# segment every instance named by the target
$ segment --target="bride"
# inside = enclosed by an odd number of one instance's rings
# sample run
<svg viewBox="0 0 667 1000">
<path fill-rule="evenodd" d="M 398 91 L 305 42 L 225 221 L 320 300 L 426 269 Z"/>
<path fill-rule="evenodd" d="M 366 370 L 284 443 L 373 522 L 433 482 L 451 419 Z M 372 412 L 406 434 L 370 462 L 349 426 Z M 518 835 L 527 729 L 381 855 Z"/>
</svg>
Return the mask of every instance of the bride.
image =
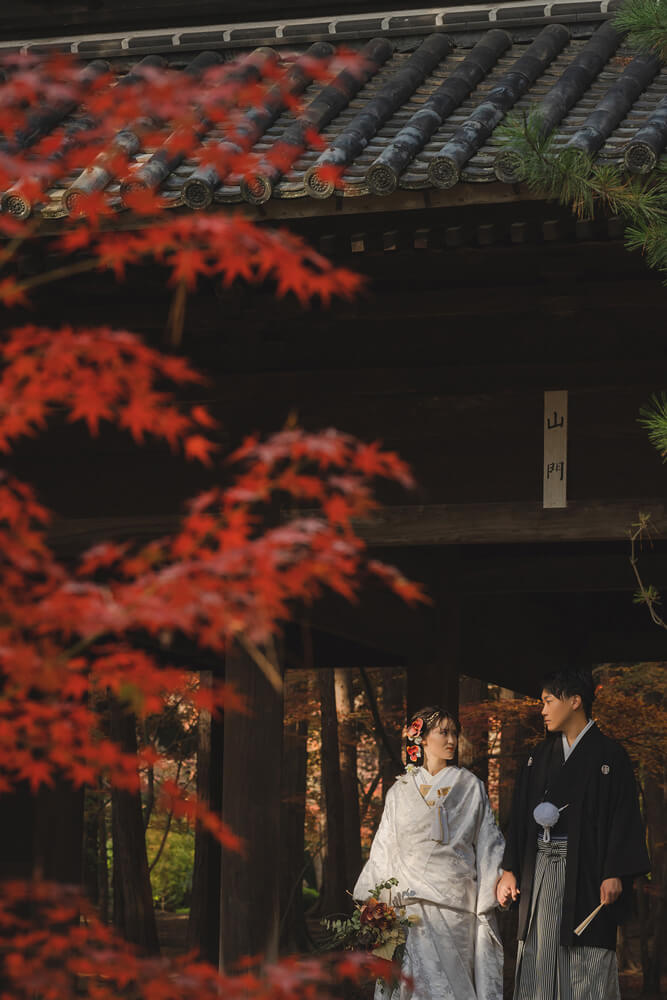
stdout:
<svg viewBox="0 0 667 1000">
<path fill-rule="evenodd" d="M 455 765 L 459 726 L 452 714 L 434 705 L 414 714 L 407 727 L 406 753 L 409 764 L 387 793 L 384 811 L 366 863 L 352 893 L 356 899 L 364 900 L 376 885 L 393 877 L 399 880 L 391 903 L 406 907 L 406 915 L 419 918 L 408 930 L 401 972 L 411 981 L 402 983 L 391 992 L 382 979 L 377 981 L 374 1000 L 502 1000 L 502 950 L 495 915 L 497 905 L 495 893 L 505 843 L 494 819 L 483 783 L 468 770 Z"/>
</svg>

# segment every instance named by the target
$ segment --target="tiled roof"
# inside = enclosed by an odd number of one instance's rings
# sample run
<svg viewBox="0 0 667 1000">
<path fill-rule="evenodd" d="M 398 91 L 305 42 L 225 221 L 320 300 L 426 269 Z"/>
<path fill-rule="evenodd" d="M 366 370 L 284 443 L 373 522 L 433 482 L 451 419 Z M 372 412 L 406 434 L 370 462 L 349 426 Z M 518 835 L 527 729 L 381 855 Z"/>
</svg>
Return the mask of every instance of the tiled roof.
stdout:
<svg viewBox="0 0 667 1000">
<path fill-rule="evenodd" d="M 556 133 L 556 147 L 573 146 L 598 156 L 599 162 L 621 164 L 644 172 L 654 168 L 667 143 L 667 72 L 655 58 L 629 51 L 608 20 L 599 25 L 583 19 L 604 10 L 606 1 L 466 7 L 480 16 L 474 32 L 444 30 L 456 8 L 404 15 L 412 23 L 399 26 L 400 14 L 381 17 L 384 30 L 370 42 L 378 68 L 365 84 L 322 119 L 327 151 L 306 150 L 283 177 L 268 167 L 248 182 L 212 176 L 192 161 L 170 164 L 172 170 L 144 171 L 147 177 L 157 177 L 171 205 L 194 208 L 278 199 L 378 196 L 397 190 L 415 191 L 494 182 L 513 183 L 520 178 L 514 163 L 499 158 L 500 142 L 494 131 L 507 113 L 537 107 Z M 265 153 L 279 140 L 298 146 L 305 130 L 290 112 L 265 116 L 254 152 Z M 78 178 L 64 177 L 43 211 L 52 218 L 67 214 L 65 192 Z M 341 187 L 335 191 L 317 167 L 328 162 L 344 168 Z M 323 84 L 311 82 L 302 96 L 314 115 Z M 333 42 L 341 24 L 361 23 L 361 18 L 327 20 L 329 40 Z M 499 26 L 520 9 L 522 29 L 510 33 Z M 154 150 L 132 149 L 134 160 L 151 165 Z M 125 71 L 133 48 L 129 37 L 118 67 Z M 222 142 L 223 135 L 214 129 L 206 134 L 205 142 Z M 194 46 L 193 29 L 179 32 L 189 48 Z M 295 29 L 290 50 L 306 48 Z M 110 186 L 109 195 L 122 208 L 121 191 Z M 196 44 L 210 43 L 203 28 Z M 525 29 L 539 10 L 539 25 Z M 566 26 L 566 16 L 582 19 Z M 411 30 L 420 17 L 420 34 Z M 223 30 L 231 35 L 243 26 Z"/>
<path fill-rule="evenodd" d="M 0 51 L 62 50 L 91 57 L 113 57 L 128 53 L 139 54 L 223 48 L 306 43 L 322 39 L 335 41 L 363 39 L 379 35 L 402 36 L 409 34 L 424 34 L 440 30 L 477 30 L 497 24 L 509 27 L 558 21 L 562 23 L 592 22 L 604 18 L 619 5 L 620 0 L 553 0 L 549 2 L 533 2 L 526 0 L 488 4 L 477 0 L 473 3 L 421 9 L 289 19 L 279 16 L 271 20 L 205 26 L 110 32 L 47 39 L 31 38 L 0 42 Z"/>
</svg>

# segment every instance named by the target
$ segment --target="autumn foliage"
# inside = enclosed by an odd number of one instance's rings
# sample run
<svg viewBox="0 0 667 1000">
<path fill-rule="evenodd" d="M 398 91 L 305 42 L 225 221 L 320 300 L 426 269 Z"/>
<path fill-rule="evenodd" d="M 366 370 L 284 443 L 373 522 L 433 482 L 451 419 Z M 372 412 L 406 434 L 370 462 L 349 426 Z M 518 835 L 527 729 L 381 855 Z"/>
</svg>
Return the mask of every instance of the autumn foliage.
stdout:
<svg viewBox="0 0 667 1000">
<path fill-rule="evenodd" d="M 231 641 L 241 644 L 274 684 L 280 683 L 271 654 L 273 642 L 299 603 L 311 602 L 328 589 L 354 600 L 370 573 L 407 600 L 421 600 L 421 590 L 392 568 L 368 559 L 353 524 L 374 510 L 374 486 L 380 478 L 411 486 L 410 472 L 396 455 L 330 430 L 309 434 L 290 427 L 263 441 L 251 436 L 229 459 L 236 472 L 230 487 L 212 489 L 190 501 L 177 532 L 148 544 L 101 544 L 65 565 L 48 546 L 49 515 L 29 485 L 0 473 L 0 664 L 3 680 L 0 714 L 1 793 L 27 782 L 33 793 L 63 778 L 77 788 L 103 779 L 115 788 L 137 790 L 139 768 L 156 764 L 160 750 L 151 744 L 130 755 L 105 732 L 95 706 L 110 693 L 142 720 L 176 696 L 193 711 L 245 710 L 239 695 L 221 682 L 202 688 L 189 671 L 164 664 L 177 636 L 222 655 Z M 224 176 L 241 176 L 253 167 L 247 111 L 277 100 L 299 114 L 299 105 L 287 82 L 290 67 L 272 58 L 219 66 L 191 76 L 148 65 L 119 87 L 103 65 L 83 70 L 62 58 L 10 57 L 0 89 L 0 189 L 6 190 L 0 222 L 0 302 L 15 311 L 28 305 L 31 289 L 74 274 L 107 270 L 121 280 L 127 269 L 151 260 L 162 267 L 173 291 L 172 344 L 181 336 L 184 296 L 202 280 L 272 282 L 277 295 L 292 293 L 302 302 L 357 292 L 359 278 L 332 265 L 295 236 L 231 214 L 185 215 L 170 211 L 169 199 L 139 177 L 117 137 L 130 124 L 140 147 L 160 148 L 173 160 L 198 153 Z M 85 424 L 93 436 L 104 421 L 128 432 L 139 445 L 150 435 L 198 464 L 220 463 L 214 420 L 204 407 L 180 402 L 178 392 L 202 379 L 183 358 L 161 354 L 126 330 L 97 327 L 51 329 L 23 322 L 3 331 L 0 343 L 0 450 L 7 455 L 21 438 L 45 432 L 54 413 Z M 223 978 L 188 959 L 177 966 L 143 959 L 120 942 L 70 890 L 37 882 L 5 884 L 0 902 L 6 986 L 12 996 L 62 997 L 76 991 L 101 1000 L 126 990 L 150 1000 L 192 996 L 325 996 L 335 979 L 373 972 L 368 960 L 284 963 L 264 974 Z M 105 186 L 72 199 L 69 218 L 54 235 L 41 213 L 58 178 L 91 167 L 106 174 Z M 239 835 L 175 782 L 162 785 L 163 806 L 206 826 L 227 848 L 239 848 Z M 46 265 L 35 275 L 22 270 L 22 250 L 40 237 Z M 223 151 L 202 147 L 203 122 L 223 129 L 230 139 Z M 299 57 L 301 71 L 324 80 L 338 66 Z M 275 503 L 290 514 L 267 529 L 261 515 Z M 127 229 L 110 232 L 110 221 L 122 208 Z M 148 636 L 161 653 L 159 659 L 137 638 Z"/>
<path fill-rule="evenodd" d="M 5 939 L 11 939 L 11 947 L 4 949 L 3 973 L 7 994 L 19 1000 L 27 1000 L 37 995 L 49 1000 L 57 1000 L 74 995 L 92 1000 L 115 1000 L 123 994 L 141 1000 L 180 1000 L 191 997 L 200 1000 L 216 1000 L 221 996 L 234 1000 L 310 1000 L 339 997 L 345 983 L 358 983 L 386 973 L 386 962 L 363 952 L 314 958 L 287 958 L 258 972 L 239 970 L 230 975 L 222 975 L 205 963 L 188 956 L 173 960 L 142 957 L 110 928 L 100 922 L 95 913 L 73 889 L 50 883 L 5 882 L 0 903 L 0 921 Z"/>
</svg>

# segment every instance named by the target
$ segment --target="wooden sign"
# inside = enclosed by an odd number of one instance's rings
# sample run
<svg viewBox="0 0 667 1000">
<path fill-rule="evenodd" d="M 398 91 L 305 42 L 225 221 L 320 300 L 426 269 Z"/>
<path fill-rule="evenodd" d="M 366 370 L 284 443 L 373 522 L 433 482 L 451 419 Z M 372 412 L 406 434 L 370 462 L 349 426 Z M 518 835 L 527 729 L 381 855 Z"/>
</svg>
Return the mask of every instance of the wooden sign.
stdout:
<svg viewBox="0 0 667 1000">
<path fill-rule="evenodd" d="M 568 394 L 566 390 L 544 391 L 544 435 L 543 508 L 563 508 L 567 506 L 567 434 L 568 412 Z"/>
</svg>

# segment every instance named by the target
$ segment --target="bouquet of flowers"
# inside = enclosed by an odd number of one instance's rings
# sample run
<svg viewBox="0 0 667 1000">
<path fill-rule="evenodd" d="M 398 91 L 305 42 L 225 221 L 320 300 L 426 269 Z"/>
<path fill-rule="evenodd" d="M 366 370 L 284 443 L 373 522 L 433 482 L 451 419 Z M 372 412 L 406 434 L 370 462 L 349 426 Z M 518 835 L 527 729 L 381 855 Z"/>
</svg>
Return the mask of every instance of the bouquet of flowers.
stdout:
<svg viewBox="0 0 667 1000">
<path fill-rule="evenodd" d="M 351 916 L 343 919 L 325 919 L 320 922 L 332 934 L 327 945 L 333 949 L 343 949 L 370 952 L 374 957 L 393 962 L 400 962 L 404 951 L 408 927 L 417 921 L 417 917 L 408 917 L 405 913 L 405 907 L 397 903 L 392 906 L 391 896 L 392 888 L 398 884 L 397 878 L 392 878 L 376 885 L 366 900 L 362 902 L 355 901 L 355 908 Z M 379 898 L 384 890 L 388 890 L 389 902 L 383 902 Z"/>
</svg>

